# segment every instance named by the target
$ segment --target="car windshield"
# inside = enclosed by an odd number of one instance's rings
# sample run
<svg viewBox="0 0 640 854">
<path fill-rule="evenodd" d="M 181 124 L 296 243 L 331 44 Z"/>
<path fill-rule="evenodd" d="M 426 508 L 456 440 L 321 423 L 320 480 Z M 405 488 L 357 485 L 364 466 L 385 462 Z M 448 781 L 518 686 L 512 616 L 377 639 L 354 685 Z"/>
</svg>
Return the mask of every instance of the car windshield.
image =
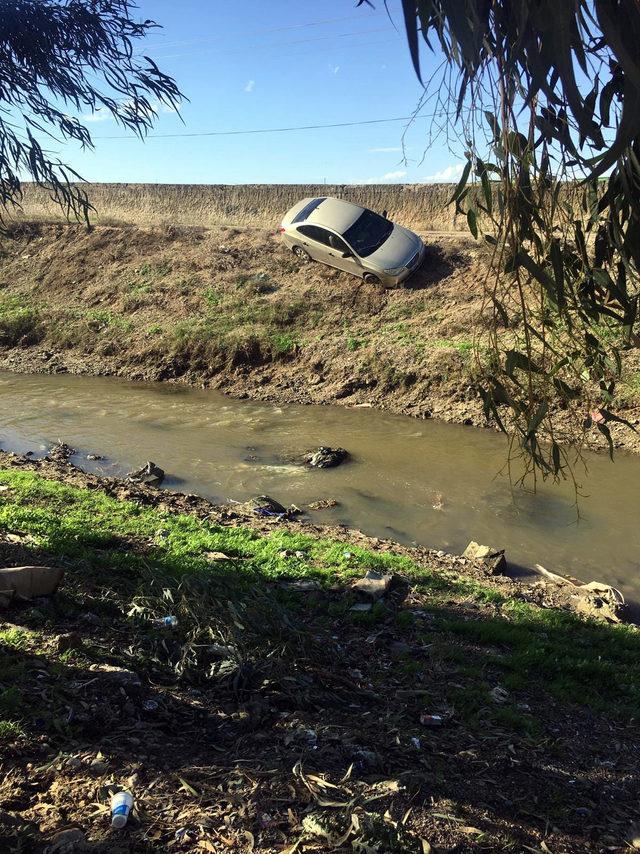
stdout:
<svg viewBox="0 0 640 854">
<path fill-rule="evenodd" d="M 362 257 L 368 256 L 375 252 L 387 240 L 393 229 L 393 223 L 379 215 L 369 210 L 365 210 L 343 235 L 344 238 L 357 254 Z"/>
</svg>

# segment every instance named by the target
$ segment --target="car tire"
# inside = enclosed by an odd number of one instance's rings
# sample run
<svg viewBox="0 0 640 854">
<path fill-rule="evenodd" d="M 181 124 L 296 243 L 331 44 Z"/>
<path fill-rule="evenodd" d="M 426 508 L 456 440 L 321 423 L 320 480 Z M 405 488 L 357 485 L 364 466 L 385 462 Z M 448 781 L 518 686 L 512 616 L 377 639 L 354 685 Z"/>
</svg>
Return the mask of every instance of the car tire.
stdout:
<svg viewBox="0 0 640 854">
<path fill-rule="evenodd" d="M 365 273 L 363 277 L 363 281 L 368 284 L 376 285 L 380 285 L 381 283 L 380 279 L 375 275 L 371 273 Z"/>
<path fill-rule="evenodd" d="M 299 246 L 293 246 L 292 251 L 296 256 L 301 263 L 307 263 L 311 261 L 311 257 L 308 252 Z"/>
</svg>

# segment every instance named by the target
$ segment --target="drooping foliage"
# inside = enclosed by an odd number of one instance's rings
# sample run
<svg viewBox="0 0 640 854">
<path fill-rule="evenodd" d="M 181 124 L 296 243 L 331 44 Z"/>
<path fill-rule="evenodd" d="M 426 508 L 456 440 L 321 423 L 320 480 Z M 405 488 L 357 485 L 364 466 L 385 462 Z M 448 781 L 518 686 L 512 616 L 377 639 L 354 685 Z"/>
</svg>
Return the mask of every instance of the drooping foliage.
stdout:
<svg viewBox="0 0 640 854">
<path fill-rule="evenodd" d="M 135 52 L 135 42 L 157 26 L 152 20 L 135 20 L 136 4 L 127 0 L 0 0 L 0 214 L 20 202 L 25 176 L 49 189 L 52 199 L 66 208 L 68 214 L 87 219 L 91 205 L 85 191 L 72 183 L 81 177 L 50 151 L 61 142 L 75 141 L 84 148 L 93 146 L 90 132 L 79 116 L 107 112 L 120 124 L 143 136 L 152 126 L 158 103 L 177 110 L 182 96 L 174 80 L 162 72 L 152 60 Z"/>
<path fill-rule="evenodd" d="M 640 258 L 640 4 L 633 0 L 403 0 L 402 5 L 411 60 L 421 81 L 420 43 L 444 55 L 444 69 L 426 80 L 421 106 L 430 101 L 446 112 L 464 144 L 467 162 L 452 199 L 476 238 L 484 242 L 491 257 L 491 275 L 486 279 L 485 333 L 478 338 L 476 352 L 478 383 L 487 416 L 494 418 L 524 454 L 530 470 L 560 476 L 570 470 L 568 450 L 580 445 L 587 430 L 596 427 L 607 439 L 613 450 L 609 422 L 622 419 L 616 413 L 626 351 L 638 346 L 637 328 Z"/>
</svg>

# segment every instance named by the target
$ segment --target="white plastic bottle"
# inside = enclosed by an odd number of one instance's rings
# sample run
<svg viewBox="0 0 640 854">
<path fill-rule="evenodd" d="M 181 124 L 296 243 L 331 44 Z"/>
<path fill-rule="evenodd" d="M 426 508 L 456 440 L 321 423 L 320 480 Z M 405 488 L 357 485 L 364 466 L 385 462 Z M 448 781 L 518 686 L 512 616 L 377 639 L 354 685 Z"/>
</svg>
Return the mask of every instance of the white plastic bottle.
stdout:
<svg viewBox="0 0 640 854">
<path fill-rule="evenodd" d="M 111 826 L 116 829 L 122 829 L 126 824 L 134 802 L 132 793 L 127 790 L 123 790 L 112 796 L 111 803 Z"/>
</svg>

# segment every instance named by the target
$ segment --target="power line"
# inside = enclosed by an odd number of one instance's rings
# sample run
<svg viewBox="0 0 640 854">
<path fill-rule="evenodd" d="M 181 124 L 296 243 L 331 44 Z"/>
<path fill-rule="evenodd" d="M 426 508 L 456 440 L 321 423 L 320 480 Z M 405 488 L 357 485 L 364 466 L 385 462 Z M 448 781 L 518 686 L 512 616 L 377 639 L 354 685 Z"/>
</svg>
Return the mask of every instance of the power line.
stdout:
<svg viewBox="0 0 640 854">
<path fill-rule="evenodd" d="M 208 137 L 244 135 L 274 133 L 280 133 L 309 130 L 337 128 L 409 121 L 416 119 L 432 118 L 446 113 L 437 113 L 358 121 L 285 127 L 238 130 L 152 134 L 144 138 L 147 139 Z M 132 135 L 115 135 L 111 136 L 95 136 L 95 140 L 139 140 L 139 137 Z"/>
<path fill-rule="evenodd" d="M 312 38 L 300 39 L 277 42 L 261 41 L 217 49 L 206 48 L 202 50 L 194 50 L 183 53 L 168 53 L 154 54 L 155 60 L 180 58 L 186 56 L 193 56 L 211 53 L 215 49 L 217 53 L 224 52 L 244 52 L 248 49 L 279 49 L 285 46 L 314 43 L 324 41 L 331 41 L 344 38 L 393 31 L 393 27 L 381 27 L 373 29 L 353 31 Z"/>
<path fill-rule="evenodd" d="M 344 16 L 340 17 L 303 23 L 281 27 L 269 28 L 260 28 L 246 31 L 241 35 L 246 35 L 256 33 L 272 33 L 281 32 L 320 26 L 347 21 L 362 21 L 362 16 Z M 188 41 L 177 41 L 161 43 L 153 43 L 147 46 L 146 49 L 161 49 L 211 43 L 219 41 L 228 41 L 230 36 L 227 34 L 221 36 L 201 38 L 196 40 Z"/>
</svg>

